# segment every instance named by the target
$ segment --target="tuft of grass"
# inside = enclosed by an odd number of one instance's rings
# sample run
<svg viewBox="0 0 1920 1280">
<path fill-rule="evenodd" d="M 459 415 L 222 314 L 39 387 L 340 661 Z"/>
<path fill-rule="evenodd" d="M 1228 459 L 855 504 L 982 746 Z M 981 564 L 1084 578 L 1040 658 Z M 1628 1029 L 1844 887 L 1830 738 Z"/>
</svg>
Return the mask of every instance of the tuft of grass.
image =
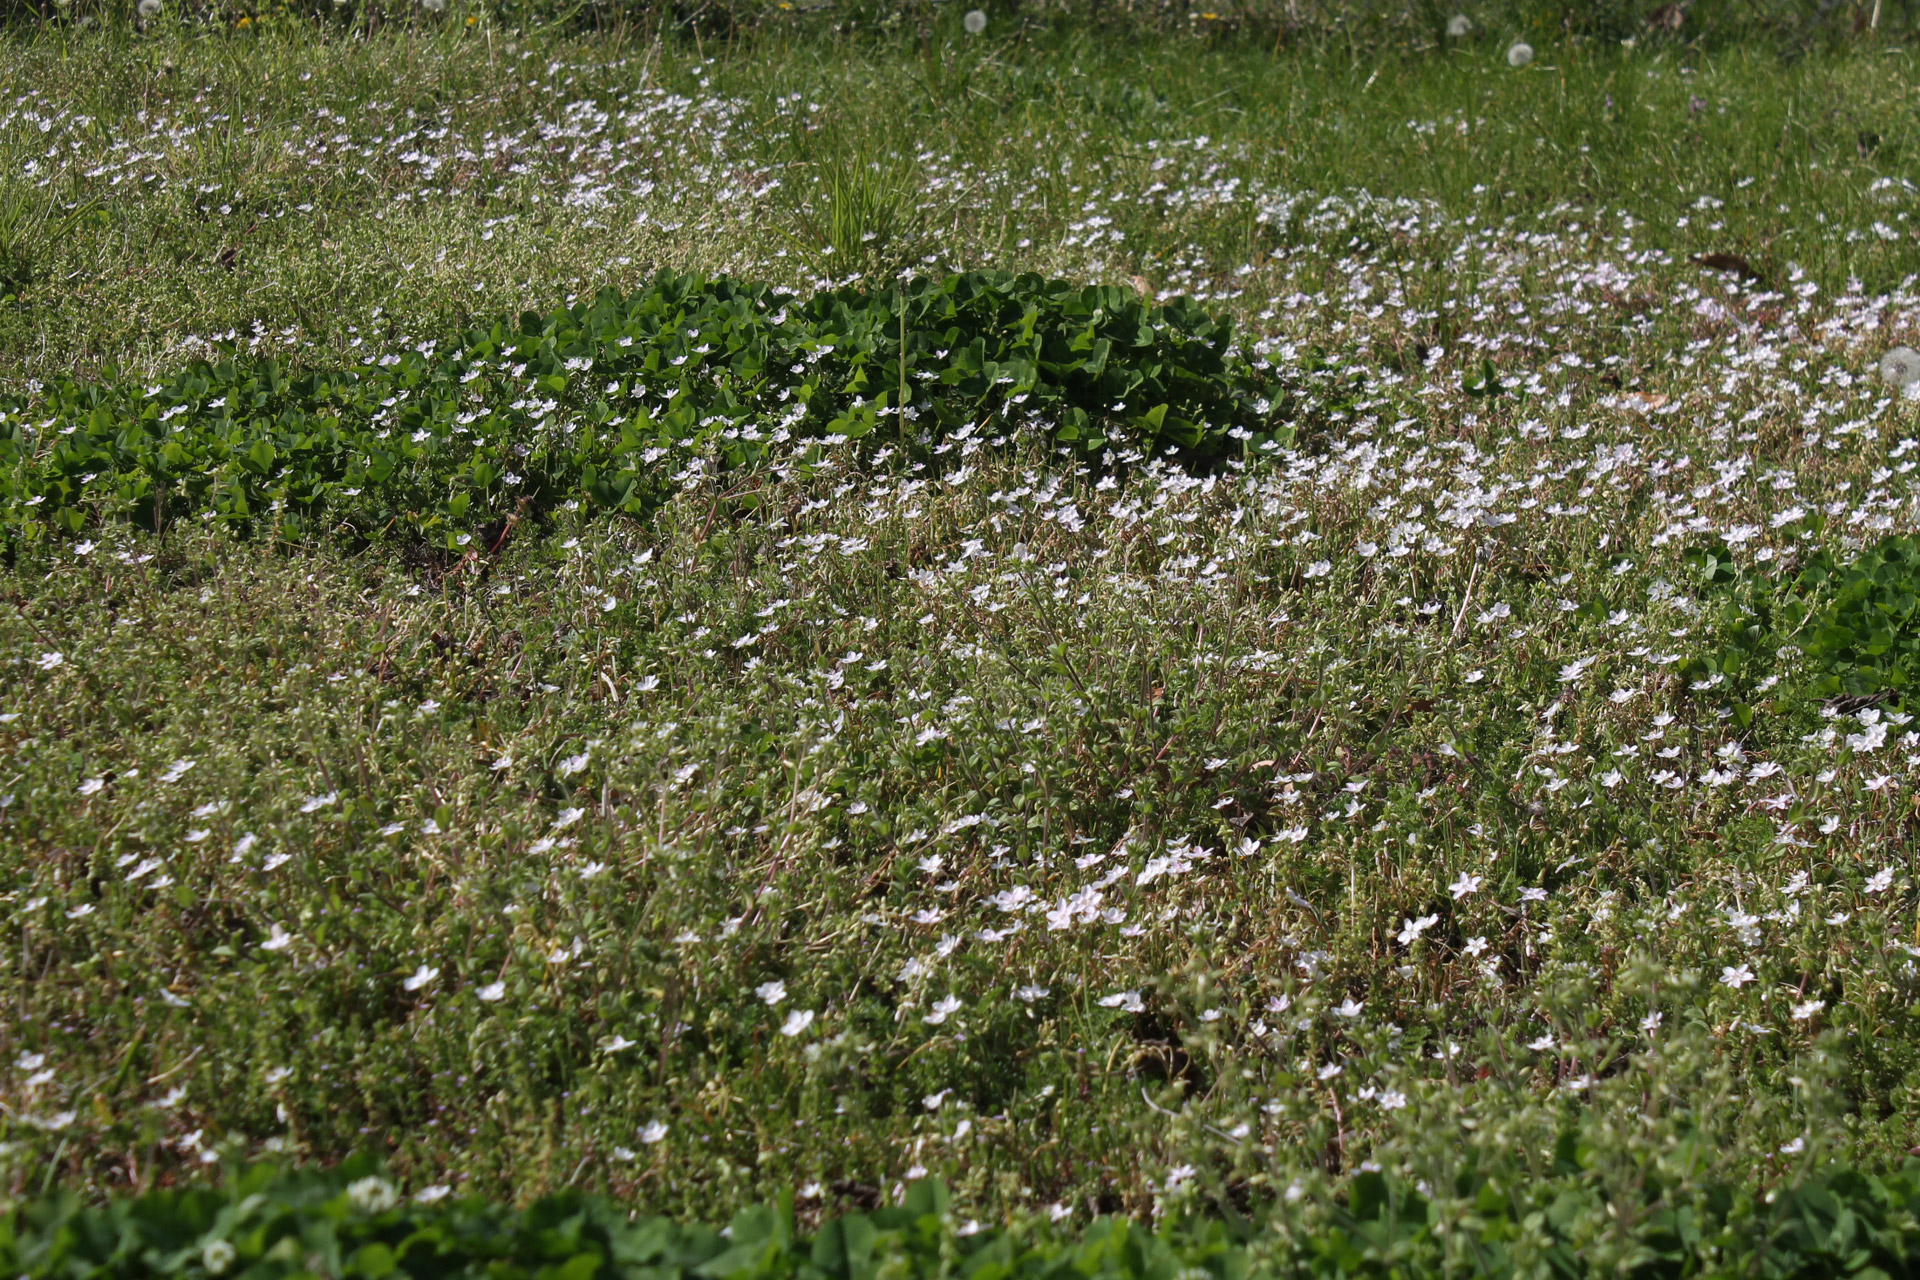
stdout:
<svg viewBox="0 0 1920 1280">
<path fill-rule="evenodd" d="M 883 161 L 835 156 L 806 163 L 804 182 L 787 213 L 793 227 L 787 238 L 808 268 L 820 279 L 865 282 L 891 279 L 918 265 L 929 248 L 933 211 L 923 206 L 921 184 L 911 165 L 897 159 Z"/>
</svg>

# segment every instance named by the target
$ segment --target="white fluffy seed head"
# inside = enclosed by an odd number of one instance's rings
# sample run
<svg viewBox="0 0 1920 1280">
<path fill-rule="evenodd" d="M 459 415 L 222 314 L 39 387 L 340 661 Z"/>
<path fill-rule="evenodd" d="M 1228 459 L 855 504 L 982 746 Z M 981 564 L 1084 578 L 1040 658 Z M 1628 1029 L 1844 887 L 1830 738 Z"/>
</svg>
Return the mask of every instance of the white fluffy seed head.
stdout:
<svg viewBox="0 0 1920 1280">
<path fill-rule="evenodd" d="M 1516 41 L 1509 49 L 1506 56 L 1506 60 L 1511 67 L 1518 68 L 1525 67 L 1534 60 L 1535 52 L 1532 46 L 1524 41 Z"/>
<path fill-rule="evenodd" d="M 1920 351 L 1904 345 L 1895 347 L 1884 354 L 1877 366 L 1877 373 L 1883 381 L 1894 387 L 1904 389 L 1920 381 Z"/>
<path fill-rule="evenodd" d="M 963 19 L 964 28 L 970 35 L 978 35 L 985 31 L 987 23 L 987 15 L 983 10 L 974 9 L 967 12 Z"/>
<path fill-rule="evenodd" d="M 1470 18 L 1465 13 L 1458 13 L 1449 19 L 1446 30 L 1449 37 L 1456 39 L 1463 38 L 1470 32 L 1472 25 Z"/>
</svg>

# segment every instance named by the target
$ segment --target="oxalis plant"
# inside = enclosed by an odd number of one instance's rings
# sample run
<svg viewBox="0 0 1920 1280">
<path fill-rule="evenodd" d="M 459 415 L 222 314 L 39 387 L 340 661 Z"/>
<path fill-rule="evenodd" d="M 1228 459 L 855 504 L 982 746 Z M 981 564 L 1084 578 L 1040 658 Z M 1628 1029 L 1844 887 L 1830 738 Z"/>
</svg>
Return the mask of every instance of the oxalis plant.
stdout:
<svg viewBox="0 0 1920 1280">
<path fill-rule="evenodd" d="M 1885 704 L 1896 713 L 1904 709 L 1920 670 L 1920 537 L 1891 534 L 1854 552 L 1817 544 L 1791 564 L 1773 572 L 1740 569 L 1724 543 L 1689 550 L 1686 560 L 1712 604 L 1713 647 L 1688 659 L 1679 669 L 1695 694 L 1733 695 L 1732 716 L 1744 727 L 1754 716 L 1749 700 L 1772 694 L 1776 701 L 1793 693 L 1826 701 L 1831 709 L 1854 711 Z M 1828 529 L 1818 512 L 1801 517 L 1797 534 L 1811 543 Z"/>
<path fill-rule="evenodd" d="M 225 1187 L 155 1192 L 90 1209 L 69 1195 L 28 1203 L 0 1220 L 0 1261 L 18 1276 L 343 1276 L 632 1277 L 636 1280 L 733 1280 L 748 1277 L 861 1280 L 884 1276 L 1038 1277 L 1072 1275 L 1148 1280 L 1169 1276 L 1231 1280 L 1251 1275 L 1424 1277 L 1609 1274 L 1611 1262 L 1629 1274 L 1674 1276 L 1758 1274 L 1812 1277 L 1902 1274 L 1920 1258 L 1920 1182 L 1910 1170 L 1881 1177 L 1831 1169 L 1754 1203 L 1715 1183 L 1697 1186 L 1683 1204 L 1665 1204 L 1654 1186 L 1647 1203 L 1613 1212 L 1578 1185 L 1580 1150 L 1571 1135 L 1556 1151 L 1554 1172 L 1523 1189 L 1463 1170 L 1452 1193 L 1466 1196 L 1467 1213 L 1447 1216 L 1429 1191 L 1374 1170 L 1357 1175 L 1346 1194 L 1320 1212 L 1286 1211 L 1269 1224 L 1172 1212 L 1153 1227 L 1110 1216 L 1065 1232 L 1031 1216 L 993 1227 L 956 1217 L 945 1186 L 925 1179 L 903 1187 L 895 1205 L 803 1223 L 790 1193 L 738 1212 L 724 1228 L 636 1214 L 605 1198 L 568 1193 L 540 1198 L 523 1209 L 450 1196 L 446 1186 L 421 1187 L 410 1197 L 377 1161 L 355 1156 L 330 1171 L 286 1171 L 267 1164 L 232 1171 Z M 1584 1227 L 1592 1216 L 1620 1220 L 1617 1238 L 1593 1250 Z"/>
<path fill-rule="evenodd" d="M 331 527 L 367 539 L 398 529 L 455 548 L 514 514 L 573 501 L 638 517 L 655 508 L 688 465 L 748 472 L 778 454 L 805 464 L 811 447 L 849 441 L 904 450 L 923 465 L 945 452 L 941 442 L 1041 437 L 1087 460 L 1169 453 L 1199 467 L 1291 441 L 1278 370 L 1238 352 L 1230 323 L 1185 300 L 1151 305 L 1124 288 L 1072 285 L 1029 274 L 972 272 L 876 287 L 844 286 L 801 299 L 723 277 L 666 276 L 627 296 L 609 289 L 590 302 L 473 328 L 444 344 L 429 342 L 352 367 L 296 373 L 271 360 L 238 355 L 195 363 L 160 384 L 63 378 L 31 397 L 0 402 L 0 521 L 9 540 L 75 532 L 113 516 L 152 530 L 193 515 L 300 537 Z"/>
</svg>

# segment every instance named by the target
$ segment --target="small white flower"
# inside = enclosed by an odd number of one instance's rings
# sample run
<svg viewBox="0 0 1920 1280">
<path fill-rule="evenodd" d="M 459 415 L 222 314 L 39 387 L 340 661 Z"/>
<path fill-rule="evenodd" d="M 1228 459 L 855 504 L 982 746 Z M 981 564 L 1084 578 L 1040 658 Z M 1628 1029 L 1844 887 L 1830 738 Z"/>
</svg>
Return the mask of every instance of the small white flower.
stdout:
<svg viewBox="0 0 1920 1280">
<path fill-rule="evenodd" d="M 42 671 L 50 671 L 62 665 L 65 660 L 64 655 L 57 651 L 50 651 L 41 654 L 35 663 Z"/>
<path fill-rule="evenodd" d="M 1049 988 L 1041 986 L 1028 984 L 1016 988 L 1013 993 L 1015 998 L 1030 1004 L 1049 995 Z"/>
<path fill-rule="evenodd" d="M 403 982 L 404 989 L 409 992 L 418 991 L 432 982 L 439 975 L 439 970 L 423 963 L 416 971 Z"/>
<path fill-rule="evenodd" d="M 1416 919 L 1408 918 L 1403 920 L 1403 925 L 1397 936 L 1398 941 L 1403 945 L 1409 946 L 1429 928 L 1438 921 L 1438 915 L 1426 915 Z"/>
<path fill-rule="evenodd" d="M 1475 892 L 1481 887 L 1484 879 L 1480 876 L 1462 872 L 1449 888 L 1452 897 L 1456 900 L 1461 900 Z"/>
<path fill-rule="evenodd" d="M 1723 968 L 1720 978 L 1722 984 L 1736 990 L 1755 980 L 1755 975 L 1746 964 L 1735 966 L 1727 966 Z"/>
<path fill-rule="evenodd" d="M 170 784 L 177 781 L 196 766 L 196 760 L 182 758 L 175 761 L 160 775 L 159 782 Z"/>
<path fill-rule="evenodd" d="M 1562 666 L 1558 673 L 1558 680 L 1562 683 L 1570 683 L 1581 679 L 1595 660 L 1591 657 L 1580 659 Z"/>
<path fill-rule="evenodd" d="M 1524 41 L 1516 41 L 1508 50 L 1506 57 L 1509 66 L 1518 69 L 1526 66 L 1534 60 L 1535 52 L 1532 46 Z"/>
<path fill-rule="evenodd" d="M 269 938 L 260 944 L 261 949 L 270 952 L 278 952 L 287 949 L 291 944 L 293 938 L 280 923 L 276 923 L 271 926 Z"/>
<path fill-rule="evenodd" d="M 322 795 L 308 797 L 298 811 L 303 814 L 309 814 L 335 803 L 338 799 L 337 792 L 329 792 Z"/>
<path fill-rule="evenodd" d="M 1657 1031 L 1663 1022 L 1663 1013 L 1659 1011 L 1653 1011 L 1644 1016 L 1640 1021 L 1639 1028 L 1642 1032 L 1650 1035 Z"/>
<path fill-rule="evenodd" d="M 983 33 L 987 25 L 987 16 L 983 10 L 975 9 L 967 12 L 963 19 L 963 26 L 969 35 L 978 35 Z"/>
<path fill-rule="evenodd" d="M 1336 1016 L 1348 1019 L 1358 1018 L 1364 1010 L 1364 1002 L 1356 1001 L 1348 995 L 1333 1011 Z"/>
<path fill-rule="evenodd" d="M 618 1053 L 634 1046 L 637 1042 L 616 1033 L 602 1041 L 600 1047 L 605 1053 Z"/>
<path fill-rule="evenodd" d="M 95 777 L 84 780 L 78 789 L 80 795 L 85 796 L 94 795 L 104 788 L 106 780 L 102 777 Z"/>
<path fill-rule="evenodd" d="M 797 1037 L 813 1024 L 817 1014 L 812 1010 L 791 1010 L 780 1028 L 780 1034 L 785 1037 Z"/>
<path fill-rule="evenodd" d="M 230 1267 L 237 1257 L 237 1250 L 228 1240 L 216 1239 L 207 1242 L 202 1248 L 201 1262 L 208 1274 L 217 1276 L 223 1273 Z M 147 4 L 151 3 L 155 10 L 159 9 L 158 0 L 142 0 L 141 8 L 144 16 Z"/>
<path fill-rule="evenodd" d="M 552 830 L 560 830 L 570 826 L 584 816 L 585 810 L 581 808 L 568 808 L 561 811 L 552 824 Z"/>
<path fill-rule="evenodd" d="M 957 997 L 950 994 L 936 1002 L 929 1013 L 922 1018 L 922 1022 L 929 1025 L 940 1025 L 952 1014 L 962 1008 L 962 1001 Z"/>
<path fill-rule="evenodd" d="M 491 771 L 503 771 L 512 767 L 514 761 L 512 756 L 508 754 L 503 754 L 491 763 Z"/>
<path fill-rule="evenodd" d="M 777 980 L 772 980 L 756 986 L 754 990 L 754 995 L 770 1007 L 777 1005 L 787 997 L 787 991 L 783 981 Z"/>
<path fill-rule="evenodd" d="M 1318 560 L 1308 565 L 1304 572 L 1304 577 L 1311 579 L 1321 578 L 1329 575 L 1332 567 L 1331 562 L 1327 560 Z"/>
<path fill-rule="evenodd" d="M 1144 1011 L 1145 1006 L 1138 991 L 1130 990 L 1116 993 L 1100 999 L 1097 1003 L 1102 1007 L 1136 1013 Z"/>
<path fill-rule="evenodd" d="M 651 1121 L 638 1132 L 639 1140 L 646 1145 L 653 1145 L 661 1141 L 667 1136 L 669 1129 L 667 1125 L 658 1121 Z"/>
<path fill-rule="evenodd" d="M 422 1189 L 413 1196 L 414 1202 L 422 1204 L 431 1204 L 436 1203 L 451 1194 L 451 1188 L 444 1184 L 435 1184 Z"/>
<path fill-rule="evenodd" d="M 1826 1007 L 1826 1001 L 1816 999 L 1794 1004 L 1791 1011 L 1794 1020 L 1805 1021 L 1811 1019 Z"/>
<path fill-rule="evenodd" d="M 1887 867 L 1876 873 L 1868 879 L 1864 887 L 1866 892 L 1871 895 L 1877 895 L 1887 890 L 1891 885 L 1895 873 L 1893 867 Z"/>
<path fill-rule="evenodd" d="M 476 993 L 478 998 L 485 1002 L 497 1002 L 504 998 L 506 991 L 504 982 L 496 981 L 480 988 Z"/>
<path fill-rule="evenodd" d="M 348 1198 L 356 1207 L 369 1214 L 377 1214 L 385 1212 L 397 1203 L 398 1193 L 391 1183 L 377 1176 L 369 1176 L 349 1184 L 346 1191 Z"/>
</svg>

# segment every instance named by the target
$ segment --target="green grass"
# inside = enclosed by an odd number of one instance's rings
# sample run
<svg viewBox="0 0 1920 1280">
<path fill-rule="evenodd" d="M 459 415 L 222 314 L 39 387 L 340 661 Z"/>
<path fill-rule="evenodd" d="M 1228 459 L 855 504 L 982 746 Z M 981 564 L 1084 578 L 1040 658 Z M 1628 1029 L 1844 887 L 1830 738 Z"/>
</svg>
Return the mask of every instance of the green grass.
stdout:
<svg viewBox="0 0 1920 1280">
<path fill-rule="evenodd" d="M 1010 43 L 943 38 L 929 52 L 802 41 L 707 64 L 675 45 L 540 45 L 515 41 L 486 22 L 438 36 L 321 43 L 301 29 L 12 41 L 0 55 L 0 92 L 40 116 L 84 116 L 47 133 L 18 116 L 0 135 L 0 164 L 23 195 L 87 209 L 70 228 L 28 228 L 24 252 L 34 280 L 0 321 L 0 363 L 14 379 L 115 366 L 159 374 L 182 337 L 252 330 L 341 354 L 354 339 L 447 333 L 474 315 L 640 284 L 658 267 L 720 269 L 788 285 L 810 280 L 789 237 L 818 222 L 791 209 L 856 160 L 882 164 L 870 201 L 927 153 L 946 182 L 915 221 L 926 257 L 1114 279 L 1139 273 L 1157 289 L 1201 290 L 1306 239 L 1334 249 L 1395 214 L 1364 210 L 1328 229 L 1260 209 L 1306 193 L 1433 201 L 1453 216 L 1567 226 L 1624 209 L 1645 247 L 1742 254 L 1764 269 L 1795 261 L 1831 288 L 1854 276 L 1879 289 L 1915 269 L 1912 236 L 1867 194 L 1875 179 L 1905 177 L 1919 147 L 1904 48 L 1784 61 L 1765 48 L 1693 58 L 1683 49 L 1571 45 L 1514 74 L 1494 38 L 1442 54 L 1303 61 L 1182 41 L 1117 47 L 1088 37 Z M 605 174 L 594 134 L 542 147 L 541 126 L 583 134 L 593 123 L 565 117 L 567 103 L 589 101 L 615 113 L 657 106 L 649 92 L 738 100 L 738 109 L 689 109 L 682 126 L 631 157 L 602 208 L 559 207 L 574 173 Z M 1088 247 L 1070 230 L 1092 192 L 1203 173 L 1210 194 L 1172 207 L 1152 199 L 1106 212 L 1127 239 Z M 1416 305 L 1427 273 L 1412 246 L 1382 245 L 1405 262 Z M 47 153 L 78 143 L 80 156 L 112 162 L 60 165 L 47 187 Z M 410 152 L 446 160 L 429 180 Z M 1173 142 L 1209 137 L 1204 161 Z M 1894 243 L 1871 234 L 1875 220 L 1901 228 Z M 30 159 L 42 167 L 30 185 L 16 176 Z M 1702 195 L 1727 202 L 1703 215 Z"/>
<path fill-rule="evenodd" d="M 1200 41 L 938 35 L 928 44 L 775 39 L 708 59 L 671 44 L 534 41 L 455 14 L 449 28 L 330 43 L 290 28 L 11 38 L 0 46 L 0 211 L 14 206 L 0 365 L 35 431 L 60 379 L 166 382 L 208 353 L 271 356 L 297 375 L 453 349 L 464 327 L 694 268 L 789 288 L 895 270 L 1023 269 L 1201 300 L 1294 389 L 1286 412 L 1316 427 L 1281 454 L 1192 474 L 1133 455 L 1087 470 L 1039 443 L 952 438 L 918 458 L 847 447 L 679 462 L 644 518 L 595 515 L 590 492 L 556 499 L 467 555 L 403 532 L 251 536 L 191 507 L 157 537 L 102 507 L 71 533 L 11 547 L 0 610 L 1 1166 L 8 1195 L 148 1189 L 263 1155 L 324 1164 L 372 1148 L 404 1184 L 519 1201 L 568 1187 L 707 1222 L 791 1188 L 808 1221 L 942 1176 L 964 1216 L 1278 1212 L 1328 1205 L 1372 1165 L 1463 1215 L 1462 1169 L 1508 1189 L 1560 1180 L 1594 1202 L 1597 1239 L 1706 1185 L 1756 1197 L 1833 1163 L 1882 1170 L 1905 1156 L 1920 1077 L 1911 846 L 1915 739 L 1889 706 L 1809 697 L 1802 654 L 1774 653 L 1781 683 L 1731 698 L 1695 661 L 1714 643 L 1704 545 L 1763 575 L 1914 527 L 1914 404 L 1872 378 L 1881 351 L 1916 334 L 1910 56 L 1884 44 L 1786 61 L 1765 50 L 1566 44 L 1513 71 L 1498 32 L 1447 52 L 1354 60 Z"/>
</svg>

